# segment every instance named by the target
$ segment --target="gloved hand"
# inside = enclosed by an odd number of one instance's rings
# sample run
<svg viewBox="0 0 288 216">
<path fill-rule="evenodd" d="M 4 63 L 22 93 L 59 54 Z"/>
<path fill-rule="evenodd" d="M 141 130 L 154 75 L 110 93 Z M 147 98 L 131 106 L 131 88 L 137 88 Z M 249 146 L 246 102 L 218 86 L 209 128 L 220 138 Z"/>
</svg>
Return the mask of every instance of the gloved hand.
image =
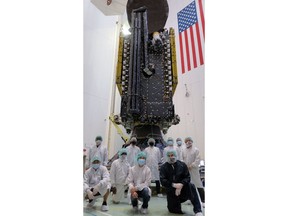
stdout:
<svg viewBox="0 0 288 216">
<path fill-rule="evenodd" d="M 94 198 L 93 193 L 89 188 L 87 191 L 88 198 L 91 200 L 95 199 Z"/>
<path fill-rule="evenodd" d="M 177 189 L 182 189 L 183 185 L 182 183 L 173 183 L 172 186 Z"/>
<path fill-rule="evenodd" d="M 180 195 L 181 191 L 182 188 L 177 189 L 175 191 L 175 195 L 178 196 Z"/>
<path fill-rule="evenodd" d="M 94 185 L 93 192 L 94 197 L 99 191 L 99 185 L 98 183 L 95 187 Z"/>
</svg>

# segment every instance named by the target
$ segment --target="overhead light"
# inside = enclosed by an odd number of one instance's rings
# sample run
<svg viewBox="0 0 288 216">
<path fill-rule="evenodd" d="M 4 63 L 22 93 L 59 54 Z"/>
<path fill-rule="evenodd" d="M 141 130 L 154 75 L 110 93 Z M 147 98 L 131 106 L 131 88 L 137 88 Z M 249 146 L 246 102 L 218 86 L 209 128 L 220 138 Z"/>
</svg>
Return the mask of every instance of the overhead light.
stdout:
<svg viewBox="0 0 288 216">
<path fill-rule="evenodd" d="M 125 25 L 122 25 L 121 30 L 121 31 L 124 36 L 131 35 L 131 32 L 129 30 L 129 26 Z"/>
</svg>

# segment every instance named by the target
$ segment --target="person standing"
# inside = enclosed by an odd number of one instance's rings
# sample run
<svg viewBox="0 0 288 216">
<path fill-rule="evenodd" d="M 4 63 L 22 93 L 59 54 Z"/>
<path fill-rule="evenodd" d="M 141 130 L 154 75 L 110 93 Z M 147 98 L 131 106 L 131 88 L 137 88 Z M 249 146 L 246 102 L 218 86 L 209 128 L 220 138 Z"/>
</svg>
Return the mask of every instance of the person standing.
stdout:
<svg viewBox="0 0 288 216">
<path fill-rule="evenodd" d="M 102 165 L 107 166 L 108 160 L 108 154 L 107 147 L 103 145 L 102 144 L 102 140 L 103 142 L 102 136 L 96 136 L 95 141 L 95 145 L 91 149 L 89 154 L 90 162 L 90 166 L 92 163 L 91 159 L 96 156 L 100 157 L 102 162 L 101 161 Z"/>
<path fill-rule="evenodd" d="M 123 148 L 118 151 L 119 158 L 112 162 L 110 171 L 111 185 L 116 188 L 116 194 L 113 194 L 112 199 L 112 200 L 114 204 L 118 204 L 120 201 L 120 200 L 124 198 L 125 189 L 127 188 L 127 182 L 126 182 L 129 172 L 130 165 L 129 164 L 127 160 L 127 149 L 125 148 Z"/>
<path fill-rule="evenodd" d="M 179 136 L 176 140 L 176 145 L 177 143 L 176 150 L 178 158 L 178 160 L 183 161 L 183 156 L 182 155 L 184 147 L 183 148 L 182 141 L 182 140 Z"/>
<path fill-rule="evenodd" d="M 160 191 L 160 185 L 159 170 L 159 166 L 161 163 L 161 154 L 159 148 L 155 147 L 155 141 L 153 138 L 149 138 L 148 141 L 148 147 L 146 147 L 144 151 L 147 154 L 146 165 L 150 168 L 152 177 L 152 181 L 155 181 L 156 187 L 157 196 L 159 197 L 163 197 L 163 196 Z"/>
<path fill-rule="evenodd" d="M 129 163 L 131 167 L 135 165 L 136 159 L 135 159 L 137 154 L 141 151 L 139 147 L 135 144 L 137 144 L 137 140 L 136 137 L 132 137 L 130 140 L 130 145 L 126 148 L 127 150 L 127 157 L 128 163 Z"/>
<path fill-rule="evenodd" d="M 163 151 L 165 147 L 165 145 L 164 144 L 160 142 L 161 141 L 156 139 L 155 142 L 155 147 L 159 148 L 161 156 L 161 160 L 163 157 Z"/>
<path fill-rule="evenodd" d="M 167 146 L 164 148 L 163 153 L 163 163 L 167 162 L 167 156 L 166 156 L 168 151 L 171 150 L 176 150 L 176 147 L 174 145 L 174 141 L 172 137 L 169 137 L 167 140 Z"/>
<path fill-rule="evenodd" d="M 160 171 L 160 179 L 162 186 L 166 187 L 167 199 L 167 206 L 169 213 L 184 214 L 181 208 L 181 203 L 186 202 L 184 201 L 190 200 L 193 206 L 193 210 L 196 216 L 203 216 L 201 208 L 200 200 L 199 200 L 195 186 L 191 183 L 190 179 L 190 175 L 187 166 L 184 162 L 177 160 L 177 155 L 176 150 L 167 150 L 166 156 L 167 154 L 167 161 L 161 166 Z"/>
<path fill-rule="evenodd" d="M 137 160 L 137 164 L 130 168 L 127 180 L 128 185 L 131 196 L 131 201 L 133 208 L 135 212 L 138 211 L 138 198 L 142 198 L 143 199 L 143 203 L 140 210 L 142 214 L 147 214 L 148 204 L 149 201 L 151 196 L 151 190 L 149 187 L 151 183 L 151 172 L 149 168 L 146 164 L 146 159 L 147 157 L 145 152 L 142 152 L 138 153 L 136 158 Z"/>
<path fill-rule="evenodd" d="M 200 160 L 201 160 L 199 151 L 197 147 L 193 146 L 193 141 L 191 137 L 186 137 L 185 140 L 186 147 L 184 151 L 183 152 L 183 160 L 184 162 L 187 166 L 188 167 L 191 178 L 191 182 L 197 187 L 198 192 L 200 196 L 203 207 L 205 207 L 205 194 L 203 185 L 200 177 L 199 168 Z"/>
</svg>

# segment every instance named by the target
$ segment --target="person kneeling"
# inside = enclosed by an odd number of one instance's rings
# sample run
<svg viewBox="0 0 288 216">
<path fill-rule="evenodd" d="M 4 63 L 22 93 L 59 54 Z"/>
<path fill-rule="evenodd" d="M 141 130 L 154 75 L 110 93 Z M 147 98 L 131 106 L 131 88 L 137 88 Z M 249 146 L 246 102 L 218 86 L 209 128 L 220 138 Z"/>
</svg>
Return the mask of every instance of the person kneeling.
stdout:
<svg viewBox="0 0 288 216">
<path fill-rule="evenodd" d="M 90 168 L 89 169 L 85 171 L 84 178 L 84 197 L 88 197 L 89 201 L 87 205 L 88 208 L 91 208 L 95 204 L 97 196 L 103 196 L 103 202 L 101 208 L 102 211 L 108 211 L 107 198 L 108 198 L 111 186 L 110 181 L 110 176 L 108 171 L 106 167 L 100 164 L 101 161 L 99 157 L 95 156 L 92 160 L 92 164 Z"/>
<path fill-rule="evenodd" d="M 190 200 L 194 207 L 195 216 L 203 216 L 200 203 L 195 186 L 190 182 L 190 176 L 189 171 L 187 165 L 183 162 L 176 159 L 177 155 L 175 150 L 167 150 L 167 161 L 161 166 L 160 171 L 160 179 L 162 186 L 166 187 L 167 199 L 167 205 L 169 212 L 179 214 L 183 214 L 181 207 L 181 203 L 186 202 L 184 201 Z"/>
</svg>

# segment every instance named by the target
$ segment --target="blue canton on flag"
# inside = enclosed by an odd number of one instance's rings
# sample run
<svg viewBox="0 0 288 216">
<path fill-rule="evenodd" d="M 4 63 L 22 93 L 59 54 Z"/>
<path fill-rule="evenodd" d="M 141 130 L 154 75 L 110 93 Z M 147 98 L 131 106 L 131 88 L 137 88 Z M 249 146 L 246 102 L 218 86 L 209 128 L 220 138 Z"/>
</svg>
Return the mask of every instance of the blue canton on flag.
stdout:
<svg viewBox="0 0 288 216">
<path fill-rule="evenodd" d="M 195 1 L 194 1 L 182 10 L 177 14 L 178 16 L 178 27 L 179 33 L 180 33 L 187 29 L 191 26 L 195 24 L 197 21 L 197 17 Z"/>
</svg>

